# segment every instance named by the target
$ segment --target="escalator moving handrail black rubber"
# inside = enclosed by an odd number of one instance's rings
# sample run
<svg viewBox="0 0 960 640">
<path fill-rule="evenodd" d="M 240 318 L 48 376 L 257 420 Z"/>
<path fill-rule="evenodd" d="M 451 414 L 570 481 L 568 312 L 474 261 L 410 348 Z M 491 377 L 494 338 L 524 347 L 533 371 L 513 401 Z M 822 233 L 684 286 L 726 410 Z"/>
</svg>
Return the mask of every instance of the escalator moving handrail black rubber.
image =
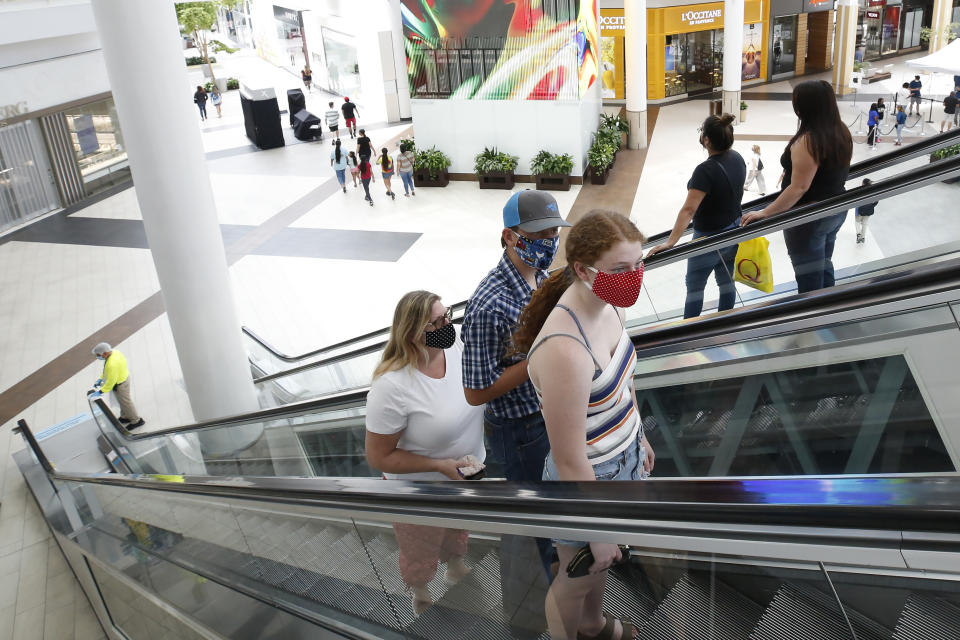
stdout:
<svg viewBox="0 0 960 640">
<path fill-rule="evenodd" d="M 848 180 L 936 151 L 955 138 L 960 137 L 960 128 L 955 128 L 947 132 L 935 135 L 926 140 L 875 156 L 850 166 L 850 170 Z M 281 361 L 294 362 L 346 347 L 389 333 L 390 327 L 380 329 L 331 345 L 297 355 L 289 355 L 285 354 L 247 327 L 243 325 L 242 332 Z M 750 201 L 741 207 L 744 212 L 760 210 L 775 200 L 779 191 Z M 645 246 L 653 246 L 668 238 L 671 232 L 669 230 L 649 236 L 645 241 Z M 465 308 L 468 301 L 462 301 L 451 306 L 455 312 Z M 693 229 L 691 224 L 685 233 L 689 233 Z"/>
</svg>

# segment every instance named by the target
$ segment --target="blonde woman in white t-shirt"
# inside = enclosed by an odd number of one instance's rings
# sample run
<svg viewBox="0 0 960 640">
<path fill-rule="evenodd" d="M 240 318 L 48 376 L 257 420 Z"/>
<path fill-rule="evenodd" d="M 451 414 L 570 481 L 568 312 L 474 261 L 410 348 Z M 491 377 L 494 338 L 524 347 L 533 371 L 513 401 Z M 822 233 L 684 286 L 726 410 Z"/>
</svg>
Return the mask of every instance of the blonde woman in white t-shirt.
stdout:
<svg viewBox="0 0 960 640">
<path fill-rule="evenodd" d="M 761 167 L 761 151 L 759 145 L 752 145 L 752 155 L 744 189 L 747 190 L 756 178 L 759 193 L 762 197 L 766 193 L 765 181 Z"/>
<path fill-rule="evenodd" d="M 461 362 L 463 346 L 449 311 L 437 295 L 426 291 L 414 291 L 403 296 L 397 305 L 389 339 L 374 375 L 367 402 L 366 423 L 366 457 L 370 466 L 382 472 L 385 479 L 422 480 L 461 480 L 480 469 L 485 458 L 483 435 L 483 407 L 469 406 L 463 394 Z M 468 537 L 468 531 L 397 523 L 393 527 L 399 548 L 399 567 L 405 583 L 412 592 L 414 612 L 420 614 L 433 603 L 427 586 L 435 575 L 439 560 L 446 563 L 446 580 L 451 583 L 459 581 L 470 570 L 464 562 Z"/>
</svg>

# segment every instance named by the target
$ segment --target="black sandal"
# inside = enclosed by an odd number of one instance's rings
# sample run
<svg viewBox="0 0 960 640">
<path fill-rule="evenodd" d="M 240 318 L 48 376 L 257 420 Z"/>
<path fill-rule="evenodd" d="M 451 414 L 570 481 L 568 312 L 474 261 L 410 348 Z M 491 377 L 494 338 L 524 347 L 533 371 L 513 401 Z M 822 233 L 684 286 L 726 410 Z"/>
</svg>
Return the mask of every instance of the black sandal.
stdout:
<svg viewBox="0 0 960 640">
<path fill-rule="evenodd" d="M 617 619 L 613 616 L 606 613 L 602 613 L 606 623 L 599 633 L 594 636 L 588 636 L 580 632 L 577 633 L 577 640 L 614 640 L 615 626 Z M 620 640 L 633 640 L 637 638 L 637 628 L 630 620 L 625 618 L 620 620 L 622 629 Z"/>
</svg>

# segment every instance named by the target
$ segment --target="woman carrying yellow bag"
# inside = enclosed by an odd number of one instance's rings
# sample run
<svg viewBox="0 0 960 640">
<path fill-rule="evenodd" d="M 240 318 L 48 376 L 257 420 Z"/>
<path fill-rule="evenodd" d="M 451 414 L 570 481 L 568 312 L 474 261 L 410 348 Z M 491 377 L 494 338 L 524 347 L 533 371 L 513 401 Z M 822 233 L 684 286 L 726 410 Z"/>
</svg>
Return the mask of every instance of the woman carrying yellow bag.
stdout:
<svg viewBox="0 0 960 640">
<path fill-rule="evenodd" d="M 768 247 L 770 242 L 765 238 L 761 237 L 745 241 L 739 244 L 735 260 L 735 272 L 734 279 L 738 282 L 767 293 L 772 293 L 773 287 L 772 265 Z"/>
</svg>

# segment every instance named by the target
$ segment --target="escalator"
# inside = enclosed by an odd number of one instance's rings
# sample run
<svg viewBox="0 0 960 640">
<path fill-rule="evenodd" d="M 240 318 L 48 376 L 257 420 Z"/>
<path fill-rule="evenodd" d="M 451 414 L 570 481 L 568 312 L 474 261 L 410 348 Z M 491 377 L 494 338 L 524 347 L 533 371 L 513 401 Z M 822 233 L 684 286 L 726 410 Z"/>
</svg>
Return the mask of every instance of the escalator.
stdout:
<svg viewBox="0 0 960 640">
<path fill-rule="evenodd" d="M 957 187 L 937 179 L 922 181 L 933 170 L 945 177 L 942 162 L 931 164 L 931 154 L 960 142 L 960 129 L 952 131 L 852 165 L 847 186 L 851 193 L 873 193 L 880 202 L 877 215 L 872 218 L 869 242 L 853 251 L 839 250 L 835 259 L 838 283 L 854 282 L 910 269 L 920 269 L 960 255 L 960 225 L 950 214 L 955 208 Z M 253 377 L 266 406 L 300 401 L 346 389 L 362 388 L 367 384 L 389 332 L 387 327 L 331 345 L 296 355 L 286 354 L 251 329 L 244 326 Z M 682 318 L 685 264 L 691 255 L 689 245 L 682 245 L 647 260 L 648 273 L 639 302 L 627 312 L 628 325 L 639 329 Z M 795 294 L 793 274 L 777 224 L 769 236 L 776 285 L 772 295 L 738 286 L 737 309 Z M 760 210 L 776 198 L 774 193 L 743 205 L 744 212 Z M 705 313 L 717 309 L 716 290 L 711 282 L 707 290 Z M 651 235 L 644 247 L 656 246 L 669 235 L 669 231 Z M 455 322 L 461 321 L 466 301 L 453 305 Z M 876 183 L 869 189 L 858 188 L 863 177 Z M 821 208 L 829 203 L 810 203 L 804 210 Z M 850 214 L 844 228 L 851 231 L 854 225 Z M 789 217 L 801 210 L 797 209 L 785 215 Z"/>
<path fill-rule="evenodd" d="M 104 627 L 130 638 L 546 638 L 542 615 L 547 583 L 530 536 L 630 544 L 631 560 L 611 571 L 603 608 L 637 623 L 641 637 L 668 640 L 864 639 L 916 640 L 960 637 L 960 373 L 960 260 L 952 254 L 952 237 L 937 236 L 926 255 L 910 249 L 895 268 L 851 267 L 850 276 L 831 289 L 798 296 L 789 294 L 790 273 L 783 273 L 773 296 L 742 300 L 734 310 L 683 322 L 650 322 L 647 310 L 636 311 L 630 333 L 639 357 L 633 381 L 645 431 L 657 453 L 656 479 L 640 483 L 405 482 L 380 480 L 366 464 L 363 447 L 366 386 L 345 385 L 317 398 L 153 433 L 133 434 L 122 428 L 102 397 L 91 401 L 92 420 L 86 433 L 48 429 L 35 437 L 24 420 L 19 427 L 30 448 L 14 455 L 31 491 Z M 942 180 L 960 176 L 960 157 L 914 169 L 752 226 L 667 250 L 648 261 L 650 284 L 686 259 L 761 235 L 773 239 L 785 228 L 872 201 L 952 193 Z M 417 616 L 397 564 L 396 524 L 468 530 L 467 577 L 448 585 L 442 565 L 428 585 L 435 604 Z M 354 344 L 336 346 L 347 363 Z"/>
</svg>

